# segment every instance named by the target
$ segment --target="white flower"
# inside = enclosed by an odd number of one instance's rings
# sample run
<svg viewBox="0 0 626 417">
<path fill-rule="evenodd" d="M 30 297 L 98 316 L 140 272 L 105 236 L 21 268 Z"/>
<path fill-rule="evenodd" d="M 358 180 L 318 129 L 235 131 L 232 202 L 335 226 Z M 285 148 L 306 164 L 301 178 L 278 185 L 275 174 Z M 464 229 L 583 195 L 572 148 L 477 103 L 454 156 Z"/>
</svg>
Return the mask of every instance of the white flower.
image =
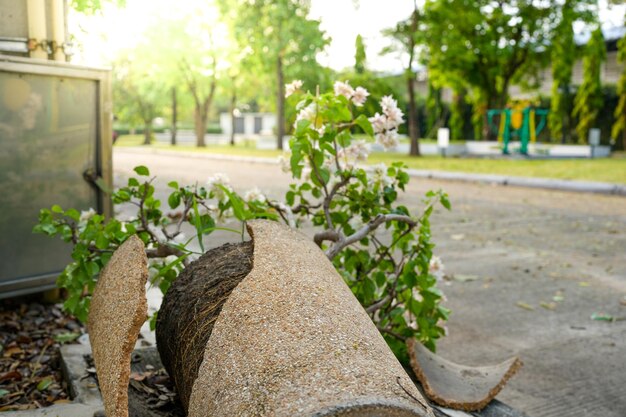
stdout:
<svg viewBox="0 0 626 417">
<path fill-rule="evenodd" d="M 352 144 L 345 148 L 340 149 L 337 154 L 337 158 L 345 164 L 348 169 L 353 166 L 355 162 L 367 160 L 369 153 L 369 148 L 365 141 L 361 140 L 357 140 L 352 142 Z"/>
<path fill-rule="evenodd" d="M 336 96 L 342 95 L 348 99 L 350 99 L 353 95 L 355 91 L 354 90 L 349 84 L 347 80 L 346 82 L 337 81 L 334 85 L 334 92 Z"/>
<path fill-rule="evenodd" d="M 444 280 L 443 279 L 445 275 L 445 267 L 441 259 L 437 256 L 433 255 L 431 258 L 429 265 L 429 273 L 436 277 L 438 281 Z"/>
<path fill-rule="evenodd" d="M 164 260 L 164 264 L 167 265 L 168 265 L 173 262 L 177 260 L 178 258 L 177 256 L 173 255 L 168 255 Z"/>
<path fill-rule="evenodd" d="M 301 80 L 295 80 L 291 82 L 293 83 L 287 84 L 285 86 L 285 98 L 289 97 L 291 95 L 302 87 L 303 83 Z"/>
<path fill-rule="evenodd" d="M 96 214 L 96 212 L 93 208 L 89 208 L 89 209 L 85 211 L 81 211 L 79 221 L 82 222 L 86 222 Z"/>
<path fill-rule="evenodd" d="M 383 163 L 372 166 L 372 178 L 374 183 L 379 183 L 385 186 L 392 186 L 395 180 L 387 175 L 387 166 Z"/>
<path fill-rule="evenodd" d="M 315 103 L 312 103 L 300 111 L 296 118 L 296 123 L 301 120 L 308 120 L 312 122 L 314 121 L 317 114 L 317 107 Z"/>
<path fill-rule="evenodd" d="M 244 195 L 244 199 L 249 202 L 253 201 L 264 202 L 266 201 L 266 196 L 262 193 L 258 187 L 256 187 L 252 189 L 247 191 Z"/>
<path fill-rule="evenodd" d="M 397 130 L 388 130 L 376 134 L 376 141 L 380 144 L 387 150 L 395 148 L 399 143 L 397 136 Z"/>
<path fill-rule="evenodd" d="M 392 108 L 396 108 L 397 106 L 397 102 L 393 97 L 389 95 L 390 96 L 384 96 L 381 100 L 381 105 L 384 113 L 385 109 Z"/>
<path fill-rule="evenodd" d="M 403 113 L 400 109 L 396 107 L 397 108 L 390 108 L 386 109 L 385 114 L 387 116 L 388 122 L 388 128 L 394 128 L 403 123 Z"/>
<path fill-rule="evenodd" d="M 352 102 L 358 107 L 362 106 L 365 102 L 368 96 L 369 96 L 369 92 L 365 89 L 362 87 L 357 87 L 354 91 L 353 95 L 352 96 Z"/>
<path fill-rule="evenodd" d="M 281 168 L 282 172 L 287 173 L 291 172 L 290 157 L 289 153 L 285 153 L 287 154 L 279 155 L 278 160 L 278 162 Z"/>
<path fill-rule="evenodd" d="M 322 136 L 324 135 L 326 128 L 325 124 L 324 126 L 323 124 L 320 128 L 316 129 L 319 135 Z"/>
<path fill-rule="evenodd" d="M 374 113 L 376 114 L 368 119 L 372 125 L 373 129 L 377 133 L 384 131 L 387 127 L 387 118 L 384 114 L 382 115 L 378 113 Z"/>
<path fill-rule="evenodd" d="M 366 161 L 369 154 L 369 148 L 364 140 L 357 140 L 352 142 L 352 144 L 345 149 L 346 155 L 351 158 L 357 161 Z"/>
<path fill-rule="evenodd" d="M 217 173 L 211 177 L 207 181 L 207 185 L 209 189 L 214 192 L 215 196 L 219 199 L 223 198 L 224 193 L 220 186 L 222 186 L 230 190 L 230 179 L 226 174 L 222 173 Z"/>
</svg>

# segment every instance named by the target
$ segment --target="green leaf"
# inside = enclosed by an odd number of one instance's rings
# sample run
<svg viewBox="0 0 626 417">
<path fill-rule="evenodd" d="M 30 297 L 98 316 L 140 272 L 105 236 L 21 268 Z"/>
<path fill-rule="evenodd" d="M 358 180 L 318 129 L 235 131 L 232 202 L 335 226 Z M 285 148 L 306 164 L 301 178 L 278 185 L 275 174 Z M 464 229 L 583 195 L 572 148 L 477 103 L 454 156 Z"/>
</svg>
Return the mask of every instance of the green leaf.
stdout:
<svg viewBox="0 0 626 417">
<path fill-rule="evenodd" d="M 4 397 L 5 396 L 11 392 L 9 391 L 4 389 L 0 389 L 0 398 Z"/>
<path fill-rule="evenodd" d="M 128 186 L 131 187 L 138 187 L 140 185 L 138 180 L 136 178 L 132 178 L 132 177 L 128 179 Z"/>
<path fill-rule="evenodd" d="M 370 122 L 367 117 L 363 114 L 362 114 L 357 117 L 355 121 L 360 128 L 368 135 L 371 137 L 375 136 L 374 135 L 374 131 L 372 126 Z"/>
<path fill-rule="evenodd" d="M 158 315 L 158 311 L 155 311 L 152 316 L 150 316 L 149 322 L 150 330 L 153 331 L 156 329 L 156 324 Z"/>
<path fill-rule="evenodd" d="M 202 227 L 201 220 L 195 196 L 193 196 L 192 201 L 192 205 L 194 213 L 193 220 L 197 235 L 198 240 L 202 253 L 206 252 L 205 251 L 202 236 L 203 236 L 202 231 Z"/>
<path fill-rule="evenodd" d="M 245 210 L 244 203 L 242 199 L 238 196 L 227 188 L 222 185 L 218 185 L 227 195 L 231 204 L 235 216 L 238 220 L 243 221 L 247 220 L 250 213 Z"/>
<path fill-rule="evenodd" d="M 47 377 L 39 382 L 37 386 L 37 390 L 39 391 L 43 391 L 47 389 L 54 381 L 51 377 Z"/>
<path fill-rule="evenodd" d="M 58 205 L 57 206 L 56 204 L 51 207 L 51 211 L 55 213 L 63 213 L 63 209 Z"/>
<path fill-rule="evenodd" d="M 54 340 L 62 344 L 74 341 L 75 340 L 80 336 L 80 333 L 72 332 L 65 332 L 63 333 L 55 334 L 53 338 L 54 338 Z"/>
<path fill-rule="evenodd" d="M 440 199 L 441 203 L 447 210 L 451 210 L 451 205 L 447 195 L 446 194 L 442 194 Z"/>
<path fill-rule="evenodd" d="M 108 238 L 103 234 L 99 234 L 96 239 L 95 243 L 97 248 L 102 250 L 108 248 L 110 242 Z"/>
<path fill-rule="evenodd" d="M 146 166 L 141 165 L 136 167 L 135 166 L 134 171 L 139 175 L 144 176 L 148 176 L 150 175 L 149 170 Z"/>
<path fill-rule="evenodd" d="M 179 186 L 177 182 L 175 181 L 170 181 L 168 184 L 168 186 L 175 189 L 179 189 Z"/>
<path fill-rule="evenodd" d="M 181 196 L 180 192 L 176 191 L 173 191 L 168 198 L 168 204 L 172 209 L 176 208 L 180 205 L 181 201 Z"/>
</svg>

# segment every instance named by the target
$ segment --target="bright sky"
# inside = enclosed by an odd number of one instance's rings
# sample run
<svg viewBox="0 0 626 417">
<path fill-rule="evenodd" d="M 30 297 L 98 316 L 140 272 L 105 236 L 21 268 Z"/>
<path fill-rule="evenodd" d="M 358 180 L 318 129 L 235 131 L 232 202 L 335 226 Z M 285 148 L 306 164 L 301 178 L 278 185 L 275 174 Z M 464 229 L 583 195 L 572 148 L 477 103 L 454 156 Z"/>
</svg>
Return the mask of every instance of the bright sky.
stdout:
<svg viewBox="0 0 626 417">
<path fill-rule="evenodd" d="M 311 17 L 321 20 L 322 29 L 332 38 L 332 42 L 324 54 L 318 57 L 321 63 L 337 70 L 352 66 L 354 62 L 354 50 L 355 38 L 359 33 L 363 36 L 367 50 L 368 68 L 375 70 L 389 72 L 399 72 L 403 64 L 401 56 L 392 54 L 385 56 L 379 56 L 380 51 L 390 42 L 381 34 L 381 30 L 394 26 L 397 22 L 407 18 L 413 9 L 413 0 L 312 0 Z M 109 6 L 105 8 L 101 16 L 86 17 L 75 14 L 70 15 L 70 32 L 85 44 L 85 51 L 78 57 L 77 62 L 95 65 L 107 65 L 117 50 L 133 45 L 139 38 L 143 30 L 160 16 L 171 16 L 181 12 L 189 5 L 208 4 L 207 0 L 127 0 L 127 8 L 119 10 Z M 604 29 L 623 25 L 626 5 L 614 6 L 610 9 L 606 7 L 606 0 L 602 0 L 600 16 Z"/>
</svg>

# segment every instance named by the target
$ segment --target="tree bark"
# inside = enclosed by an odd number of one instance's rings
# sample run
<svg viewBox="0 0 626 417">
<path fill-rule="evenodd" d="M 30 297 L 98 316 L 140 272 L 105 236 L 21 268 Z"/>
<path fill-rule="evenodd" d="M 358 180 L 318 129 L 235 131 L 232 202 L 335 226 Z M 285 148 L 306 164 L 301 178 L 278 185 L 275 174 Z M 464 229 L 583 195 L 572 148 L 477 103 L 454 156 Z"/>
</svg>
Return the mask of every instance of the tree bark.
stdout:
<svg viewBox="0 0 626 417">
<path fill-rule="evenodd" d="M 283 150 L 283 138 L 285 134 L 285 126 L 284 103 L 285 98 L 284 85 L 284 77 L 282 56 L 279 54 L 277 60 L 276 73 L 278 86 L 277 84 L 277 147 L 279 150 Z"/>
<path fill-rule="evenodd" d="M 152 126 L 151 122 L 145 122 L 144 127 L 144 140 L 143 145 L 149 145 L 151 144 L 152 130 Z"/>
<path fill-rule="evenodd" d="M 171 144 L 176 146 L 177 140 L 177 96 L 176 87 L 172 87 L 172 108 L 171 133 Z"/>
<path fill-rule="evenodd" d="M 415 75 L 410 68 L 407 72 L 407 84 L 409 96 L 409 109 L 408 122 L 410 141 L 410 156 L 420 156 L 419 141 L 419 127 L 415 94 Z"/>
<path fill-rule="evenodd" d="M 193 384 L 197 376 L 213 326 L 231 292 L 248 274 L 252 269 L 253 245 L 251 241 L 233 244 L 229 243 L 211 250 L 184 269 L 169 289 L 164 299 L 157 318 L 156 331 L 157 345 L 163 365 L 174 382 L 183 406 L 187 411 Z"/>
<path fill-rule="evenodd" d="M 194 113 L 195 123 L 195 131 L 197 143 L 197 147 L 206 147 L 205 138 L 208 116 L 208 111 L 210 104 L 210 98 L 206 98 L 200 105 L 196 105 Z"/>
</svg>

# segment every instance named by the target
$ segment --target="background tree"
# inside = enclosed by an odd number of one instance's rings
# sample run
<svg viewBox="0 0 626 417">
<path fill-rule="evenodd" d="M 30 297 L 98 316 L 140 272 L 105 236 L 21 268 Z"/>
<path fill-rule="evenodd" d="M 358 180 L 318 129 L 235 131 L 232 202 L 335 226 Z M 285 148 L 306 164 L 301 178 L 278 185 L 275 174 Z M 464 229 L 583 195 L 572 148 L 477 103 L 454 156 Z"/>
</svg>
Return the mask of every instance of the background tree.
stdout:
<svg viewBox="0 0 626 417">
<path fill-rule="evenodd" d="M 571 84 L 573 67 L 578 56 L 574 35 L 574 22 L 579 21 L 590 21 L 594 17 L 590 9 L 596 5 L 596 0 L 565 0 L 562 6 L 556 11 L 559 15 L 559 21 L 554 30 L 551 42 L 551 51 L 550 55 L 552 79 L 551 96 L 551 106 L 548 121 L 552 139 L 556 140 L 561 139 L 562 144 L 567 141 L 571 127 Z"/>
<path fill-rule="evenodd" d="M 491 137 L 486 120 L 486 109 L 491 108 L 502 108 L 507 104 L 509 87 L 516 78 L 529 76 L 529 63 L 542 61 L 541 54 L 548 44 L 555 19 L 552 2 L 539 2 L 531 0 L 512 0 L 495 2 L 491 0 L 427 0 L 425 4 L 425 30 L 428 35 L 426 39 L 428 49 L 426 58 L 430 69 L 438 72 L 441 76 L 464 80 L 467 87 L 473 90 L 474 111 L 478 113 L 474 120 L 482 118 L 482 137 Z M 533 72 L 537 72 L 538 68 L 532 67 Z"/>
<path fill-rule="evenodd" d="M 612 138 L 617 139 L 620 134 L 622 135 L 622 146 L 623 150 L 626 150 L 626 35 L 618 43 L 618 59 L 622 64 L 623 66 L 621 75 L 617 85 L 617 93 L 619 96 L 619 102 L 614 114 L 615 116 L 615 121 L 612 127 Z M 626 24 L 626 18 L 625 20 L 625 26 Z"/>
<path fill-rule="evenodd" d="M 573 26 L 575 19 L 575 13 L 573 7 L 574 0 L 566 0 L 564 5 L 561 10 L 562 16 L 561 20 L 556 28 L 552 43 L 551 57 L 552 73 L 551 104 L 550 112 L 548 115 L 548 123 L 552 138 L 555 139 L 561 138 L 562 143 L 565 143 L 569 129 L 569 111 L 568 106 L 570 95 L 570 89 L 573 67 L 577 57 Z"/>
<path fill-rule="evenodd" d="M 308 75 L 311 80 L 311 74 L 321 69 L 316 60 L 317 53 L 323 50 L 329 41 L 321 30 L 319 21 L 306 18 L 310 8 L 310 0 L 257 0 L 253 2 L 246 2 L 235 0 L 219 0 L 223 14 L 230 23 L 240 48 L 250 52 L 245 62 L 250 66 L 263 71 L 272 81 L 274 87 L 275 107 L 277 118 L 277 147 L 283 150 L 283 138 L 285 134 L 285 83 L 294 78 L 307 79 L 302 75 Z M 308 88 L 314 88 L 314 86 L 304 84 Z"/>
<path fill-rule="evenodd" d="M 600 79 L 601 66 L 606 57 L 606 47 L 601 28 L 597 27 L 591 34 L 591 38 L 585 47 L 585 54 L 583 58 L 583 80 L 576 94 L 574 106 L 573 115 L 578 118 L 578 123 L 576 127 L 576 131 L 578 136 L 578 142 L 582 144 L 587 142 L 587 136 L 590 128 L 594 125 L 599 111 L 603 103 L 601 77 Z"/>
<path fill-rule="evenodd" d="M 420 35 L 419 26 L 421 17 L 416 0 L 414 0 L 414 9 L 412 14 L 407 20 L 399 22 L 394 28 L 383 31 L 384 34 L 395 41 L 391 46 L 384 49 L 382 53 L 399 52 L 407 56 L 404 71 L 408 94 L 408 112 L 407 119 L 410 141 L 410 155 L 416 156 L 420 156 L 419 143 L 419 137 L 420 133 L 417 109 L 416 75 L 414 66 L 417 64 L 418 52 L 418 47 L 420 43 Z"/>
<path fill-rule="evenodd" d="M 156 117 L 160 115 L 166 102 L 167 94 L 159 80 L 155 66 L 140 66 L 135 64 L 132 53 L 119 59 L 114 66 L 113 79 L 114 112 L 120 122 L 126 123 L 130 126 L 143 125 L 144 145 L 150 144 L 152 139 L 153 122 Z"/>
<path fill-rule="evenodd" d="M 362 37 L 359 33 L 356 38 L 355 43 L 355 62 L 354 69 L 357 74 L 364 74 L 366 67 L 366 51 L 364 42 Z"/>
</svg>

